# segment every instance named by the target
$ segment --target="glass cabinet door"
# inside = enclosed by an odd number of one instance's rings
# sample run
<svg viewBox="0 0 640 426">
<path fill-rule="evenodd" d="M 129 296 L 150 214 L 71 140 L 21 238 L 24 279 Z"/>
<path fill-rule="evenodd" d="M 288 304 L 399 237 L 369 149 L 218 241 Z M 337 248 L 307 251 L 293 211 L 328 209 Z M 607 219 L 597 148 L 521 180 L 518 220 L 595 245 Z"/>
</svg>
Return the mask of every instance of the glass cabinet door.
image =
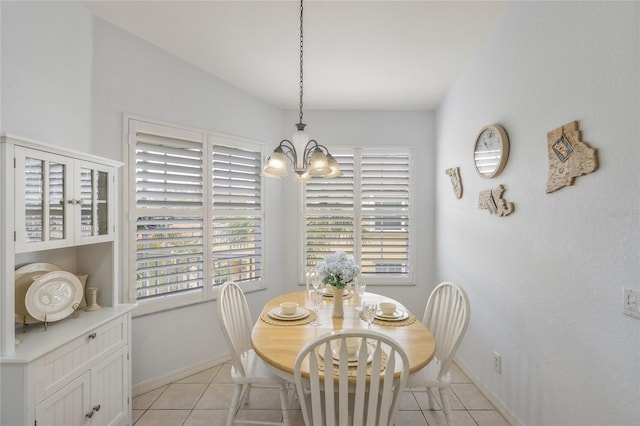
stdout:
<svg viewBox="0 0 640 426">
<path fill-rule="evenodd" d="M 109 170 L 94 164 L 83 162 L 79 169 L 80 216 L 79 221 L 79 235 L 81 239 L 104 236 L 109 235 L 109 228 L 111 221 L 109 207 L 109 196 L 111 188 L 109 186 Z"/>
<path fill-rule="evenodd" d="M 67 158 L 39 151 L 16 147 L 15 203 L 16 227 L 16 248 L 17 252 L 58 247 L 65 245 L 71 234 L 69 214 L 70 204 L 73 200 L 67 200 L 72 188 L 69 181 L 69 172 L 72 162 Z"/>
<path fill-rule="evenodd" d="M 48 199 L 49 221 L 49 240 L 60 240 L 65 239 L 66 233 L 66 225 L 67 225 L 65 204 L 66 198 L 65 187 L 66 165 L 55 162 L 49 162 L 48 183 L 48 191 L 49 195 Z"/>
<path fill-rule="evenodd" d="M 22 189 L 24 196 L 24 210 L 25 240 L 28 242 L 36 242 L 43 241 L 44 233 L 44 160 L 27 157 L 24 160 L 24 171 Z"/>
<path fill-rule="evenodd" d="M 15 151 L 16 166 L 15 171 L 15 213 L 16 229 L 15 248 L 17 253 L 108 241 L 113 239 L 114 214 L 112 204 L 114 187 L 114 169 L 110 166 L 16 146 Z"/>
</svg>

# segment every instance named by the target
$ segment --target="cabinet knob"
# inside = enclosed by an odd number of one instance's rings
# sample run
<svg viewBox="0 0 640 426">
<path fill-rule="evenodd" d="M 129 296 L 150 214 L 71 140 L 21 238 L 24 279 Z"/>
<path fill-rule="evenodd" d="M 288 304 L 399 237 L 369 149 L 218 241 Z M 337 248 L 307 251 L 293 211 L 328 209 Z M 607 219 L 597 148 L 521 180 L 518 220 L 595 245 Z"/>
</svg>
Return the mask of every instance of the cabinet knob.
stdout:
<svg viewBox="0 0 640 426">
<path fill-rule="evenodd" d="M 97 412 L 98 411 L 100 410 L 101 406 L 99 403 L 98 405 L 97 405 L 93 407 L 93 411 Z"/>
<path fill-rule="evenodd" d="M 90 339 L 95 339 L 97 335 L 95 332 L 88 335 L 89 340 Z"/>
<path fill-rule="evenodd" d="M 94 413 L 93 411 L 86 413 L 85 416 L 86 418 L 90 418 L 89 419 L 93 417 Z"/>
</svg>

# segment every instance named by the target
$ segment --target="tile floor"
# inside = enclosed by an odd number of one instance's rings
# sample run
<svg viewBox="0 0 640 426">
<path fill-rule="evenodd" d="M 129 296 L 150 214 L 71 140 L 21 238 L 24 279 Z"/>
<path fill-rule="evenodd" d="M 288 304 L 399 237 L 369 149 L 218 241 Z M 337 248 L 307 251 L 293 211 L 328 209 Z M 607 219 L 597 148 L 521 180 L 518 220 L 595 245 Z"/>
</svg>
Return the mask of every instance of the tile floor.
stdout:
<svg viewBox="0 0 640 426">
<path fill-rule="evenodd" d="M 194 426 L 205 425 L 210 426 L 225 425 L 233 389 L 230 377 L 230 363 L 224 363 L 170 384 L 133 398 L 133 420 L 135 426 Z M 504 418 L 478 390 L 455 364 L 452 368 L 452 380 L 450 397 L 455 425 L 492 426 L 509 426 Z M 446 425 L 444 415 L 439 407 L 434 411 L 428 410 L 426 393 L 405 393 L 396 420 L 398 426 L 427 426 Z M 251 397 L 251 402 L 241 410 L 237 418 L 281 421 L 281 413 L 278 393 L 254 388 Z M 298 406 L 295 402 L 291 412 L 291 426 L 304 426 L 303 418 Z"/>
</svg>

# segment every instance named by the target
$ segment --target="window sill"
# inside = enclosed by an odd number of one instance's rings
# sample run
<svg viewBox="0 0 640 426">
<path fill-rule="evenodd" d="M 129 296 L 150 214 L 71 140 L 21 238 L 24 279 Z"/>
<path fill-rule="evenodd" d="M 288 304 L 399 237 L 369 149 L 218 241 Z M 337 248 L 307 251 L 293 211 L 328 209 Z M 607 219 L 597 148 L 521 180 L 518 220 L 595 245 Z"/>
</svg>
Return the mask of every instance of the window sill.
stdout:
<svg viewBox="0 0 640 426">
<path fill-rule="evenodd" d="M 175 295 L 170 295 L 160 298 L 156 298 L 152 300 L 139 300 L 135 309 L 132 314 L 133 318 L 181 308 L 188 306 L 217 300 L 219 291 L 219 287 L 213 287 L 208 298 L 203 297 L 201 291 L 195 291 L 191 293 Z M 243 292 L 248 293 L 254 292 L 266 289 L 266 287 L 259 281 L 245 284 L 241 286 Z"/>
</svg>

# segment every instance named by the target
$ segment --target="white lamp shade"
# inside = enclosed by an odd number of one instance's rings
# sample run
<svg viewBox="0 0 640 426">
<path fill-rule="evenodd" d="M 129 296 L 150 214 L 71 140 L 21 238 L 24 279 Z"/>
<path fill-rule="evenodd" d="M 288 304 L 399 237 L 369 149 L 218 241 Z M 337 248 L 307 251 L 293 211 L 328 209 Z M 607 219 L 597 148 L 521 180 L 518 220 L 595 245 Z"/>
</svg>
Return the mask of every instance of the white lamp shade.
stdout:
<svg viewBox="0 0 640 426">
<path fill-rule="evenodd" d="M 343 174 L 340 168 L 338 163 L 332 155 L 328 153 L 327 156 L 328 165 L 332 172 L 325 176 L 326 178 L 330 178 L 342 176 Z"/>
<path fill-rule="evenodd" d="M 320 148 L 315 148 L 310 160 L 309 171 L 310 176 L 325 176 L 332 172 L 329 166 L 328 161 L 326 156 Z"/>
<path fill-rule="evenodd" d="M 267 160 L 267 163 L 263 170 L 264 174 L 278 177 L 288 176 L 286 161 L 287 163 L 287 158 L 281 148 L 276 148 L 276 149 Z"/>
</svg>

